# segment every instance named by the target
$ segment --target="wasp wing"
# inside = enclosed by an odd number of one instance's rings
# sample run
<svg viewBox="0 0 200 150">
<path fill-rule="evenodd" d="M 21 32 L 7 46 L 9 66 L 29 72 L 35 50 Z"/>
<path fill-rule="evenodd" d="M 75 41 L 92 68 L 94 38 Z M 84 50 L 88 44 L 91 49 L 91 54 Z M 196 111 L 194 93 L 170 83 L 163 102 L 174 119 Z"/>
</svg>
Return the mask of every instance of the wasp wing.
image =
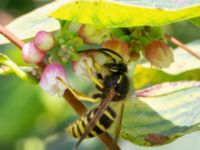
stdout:
<svg viewBox="0 0 200 150">
<path fill-rule="evenodd" d="M 117 118 L 117 122 L 115 123 L 117 123 L 115 129 L 115 133 L 114 138 L 112 144 L 112 149 L 110 150 L 116 150 L 117 145 L 119 138 L 122 125 L 122 122 L 124 110 L 125 104 L 125 100 L 124 100 L 121 102 L 120 111 Z"/>
<path fill-rule="evenodd" d="M 109 92 L 109 94 L 107 96 L 102 102 L 99 107 L 97 111 L 94 115 L 94 116 L 90 121 L 86 127 L 85 130 L 84 134 L 83 134 L 75 146 L 74 149 L 76 149 L 87 135 L 90 133 L 91 129 L 93 129 L 97 120 L 99 120 L 102 116 L 105 110 L 108 106 L 109 104 L 113 99 L 116 94 L 116 91 L 112 88 Z"/>
</svg>

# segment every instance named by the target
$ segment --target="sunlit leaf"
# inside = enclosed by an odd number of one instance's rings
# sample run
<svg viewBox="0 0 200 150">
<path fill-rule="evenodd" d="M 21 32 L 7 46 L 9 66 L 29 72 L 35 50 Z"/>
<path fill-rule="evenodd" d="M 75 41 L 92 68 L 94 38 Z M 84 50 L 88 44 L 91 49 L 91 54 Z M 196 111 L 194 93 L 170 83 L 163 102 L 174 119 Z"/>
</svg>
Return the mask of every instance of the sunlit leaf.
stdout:
<svg viewBox="0 0 200 150">
<path fill-rule="evenodd" d="M 137 65 L 136 69 L 134 73 L 134 85 L 133 85 L 135 89 L 140 89 L 149 86 L 164 82 L 169 81 L 181 81 L 188 80 L 192 81 L 193 80 L 198 81 L 200 80 L 200 76 L 199 75 L 200 73 L 200 69 L 195 69 L 187 71 L 186 71 L 182 73 L 176 74 L 178 75 L 169 74 L 161 70 L 153 68 L 149 68 L 141 66 L 142 65 Z"/>
<path fill-rule="evenodd" d="M 134 87 L 137 89 L 156 84 L 168 81 L 173 81 L 192 80 L 200 80 L 199 73 L 200 75 L 200 61 L 182 49 L 181 48 L 177 48 L 174 50 L 174 54 L 175 62 L 171 64 L 169 68 L 161 70 L 159 69 L 154 68 L 150 68 L 150 64 L 144 63 L 146 64 L 141 65 L 137 65 L 133 76 L 134 82 Z M 200 44 L 200 40 L 196 40 L 186 45 L 189 47 L 196 53 L 199 54 Z"/>
<path fill-rule="evenodd" d="M 196 18 L 190 20 L 191 22 L 199 27 L 200 27 L 200 17 Z"/>
<path fill-rule="evenodd" d="M 189 19 L 194 18 L 200 16 L 200 4 L 199 0 L 175 1 L 161 0 L 163 1 L 145 0 L 141 1 L 137 0 L 132 1 L 112 0 L 102 1 L 98 0 L 90 1 L 81 0 L 77 1 L 67 0 L 58 0 L 51 3 L 22 16 L 18 18 L 6 27 L 21 39 L 25 39 L 33 37 L 38 31 L 42 29 L 49 31 L 54 31 L 59 29 L 59 24 L 57 20 L 52 18 L 48 17 L 48 15 L 59 19 L 68 20 L 74 22 L 89 24 L 94 24 L 99 26 L 110 27 L 128 27 L 133 26 L 154 25 L 163 25 L 175 22 Z M 0 45 L 8 41 L 0 35 Z M 109 10 L 109 13 L 106 11 Z"/>
<path fill-rule="evenodd" d="M 172 83 L 166 83 L 154 86 L 153 87 L 136 92 L 139 97 L 133 101 L 134 97 L 127 99 L 126 104 L 125 113 L 123 119 L 123 127 L 121 132 L 121 136 L 125 139 L 133 143 L 144 146 L 148 146 L 161 145 L 169 143 L 182 136 L 198 130 L 200 130 L 200 82 L 174 82 Z"/>
<path fill-rule="evenodd" d="M 174 1 L 164 0 L 160 1 L 148 0 L 132 0 L 134 1 L 126 0 L 105 0 L 103 1 L 99 0 L 89 1 L 81 0 L 76 1 L 69 1 L 64 5 L 52 13 L 51 16 L 63 20 L 68 20 L 81 23 L 88 24 L 93 24 L 101 26 L 112 27 L 128 27 L 132 26 L 155 25 L 163 25 L 182 20 L 186 20 L 192 18 L 200 16 L 200 0 Z M 108 12 L 109 9 L 109 14 Z"/>
</svg>

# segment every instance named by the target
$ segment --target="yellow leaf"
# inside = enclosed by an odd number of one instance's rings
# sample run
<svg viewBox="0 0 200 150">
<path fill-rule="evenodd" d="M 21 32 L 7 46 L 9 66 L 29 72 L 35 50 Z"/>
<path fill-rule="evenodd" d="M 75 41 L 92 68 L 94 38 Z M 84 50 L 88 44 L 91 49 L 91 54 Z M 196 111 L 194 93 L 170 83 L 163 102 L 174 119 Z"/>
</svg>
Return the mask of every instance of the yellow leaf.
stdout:
<svg viewBox="0 0 200 150">
<path fill-rule="evenodd" d="M 194 18 L 200 15 L 200 4 L 194 1 L 193 3 L 191 2 L 185 5 L 178 4 L 178 2 L 174 3 L 167 1 L 161 1 L 153 2 L 153 4 L 149 3 L 145 5 L 146 1 L 145 0 L 141 1 L 125 1 L 103 0 L 78 0 L 74 1 L 69 1 L 56 10 L 49 15 L 62 20 L 69 20 L 73 22 L 77 22 L 85 24 L 92 24 L 100 26 L 113 27 L 119 27 L 142 26 L 147 25 L 158 26 L 163 25 L 183 20 Z M 172 7 L 172 9 L 168 8 Z"/>
</svg>

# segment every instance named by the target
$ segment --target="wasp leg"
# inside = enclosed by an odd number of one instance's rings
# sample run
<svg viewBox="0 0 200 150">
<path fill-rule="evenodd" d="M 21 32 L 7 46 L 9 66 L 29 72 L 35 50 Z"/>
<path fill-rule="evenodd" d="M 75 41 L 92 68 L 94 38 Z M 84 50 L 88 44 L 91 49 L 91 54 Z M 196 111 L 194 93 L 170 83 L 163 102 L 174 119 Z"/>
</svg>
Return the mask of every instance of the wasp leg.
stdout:
<svg viewBox="0 0 200 150">
<path fill-rule="evenodd" d="M 98 79 L 97 80 L 95 76 L 94 78 L 94 74 L 93 76 L 91 70 L 89 67 L 86 61 L 84 61 L 86 69 L 91 80 L 98 86 L 99 86 L 102 90 L 104 86 L 103 85 Z"/>
<path fill-rule="evenodd" d="M 98 94 L 94 94 L 92 97 L 96 99 L 97 98 L 103 98 L 103 95 L 100 93 L 96 93 Z"/>
<path fill-rule="evenodd" d="M 102 91 L 105 89 L 101 88 L 97 85 L 95 86 L 97 90 Z"/>
<path fill-rule="evenodd" d="M 103 78 L 102 74 L 97 72 L 96 75 L 97 73 L 97 78 L 101 80 L 103 80 Z"/>
<path fill-rule="evenodd" d="M 98 99 L 93 98 L 86 96 L 81 93 L 76 92 L 75 90 L 70 87 L 68 87 L 68 91 L 69 89 L 71 93 L 79 100 L 91 102 L 94 102 L 95 103 L 99 101 Z"/>
<path fill-rule="evenodd" d="M 61 82 L 66 88 L 67 89 L 75 96 L 78 100 L 91 102 L 95 103 L 99 101 L 98 99 L 93 98 L 83 95 L 85 94 L 79 93 L 72 88 L 71 86 L 66 84 L 61 78 L 57 77 L 57 80 Z"/>
</svg>

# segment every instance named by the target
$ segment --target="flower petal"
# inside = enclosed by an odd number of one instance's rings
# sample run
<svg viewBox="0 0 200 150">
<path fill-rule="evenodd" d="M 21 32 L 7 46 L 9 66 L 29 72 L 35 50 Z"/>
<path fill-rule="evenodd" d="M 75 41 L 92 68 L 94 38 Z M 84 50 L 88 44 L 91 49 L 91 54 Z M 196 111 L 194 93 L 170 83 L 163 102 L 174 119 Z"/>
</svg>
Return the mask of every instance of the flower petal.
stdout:
<svg viewBox="0 0 200 150">
<path fill-rule="evenodd" d="M 60 64 L 54 63 L 52 64 L 50 64 L 46 67 L 41 76 L 40 83 L 39 82 L 40 87 L 48 93 L 48 94 L 52 95 L 59 94 L 57 95 L 61 96 L 63 95 L 66 88 L 66 86 L 60 81 L 56 78 L 59 78 L 64 82 L 67 84 L 68 83 L 67 79 L 67 75 L 65 70 Z"/>
</svg>

